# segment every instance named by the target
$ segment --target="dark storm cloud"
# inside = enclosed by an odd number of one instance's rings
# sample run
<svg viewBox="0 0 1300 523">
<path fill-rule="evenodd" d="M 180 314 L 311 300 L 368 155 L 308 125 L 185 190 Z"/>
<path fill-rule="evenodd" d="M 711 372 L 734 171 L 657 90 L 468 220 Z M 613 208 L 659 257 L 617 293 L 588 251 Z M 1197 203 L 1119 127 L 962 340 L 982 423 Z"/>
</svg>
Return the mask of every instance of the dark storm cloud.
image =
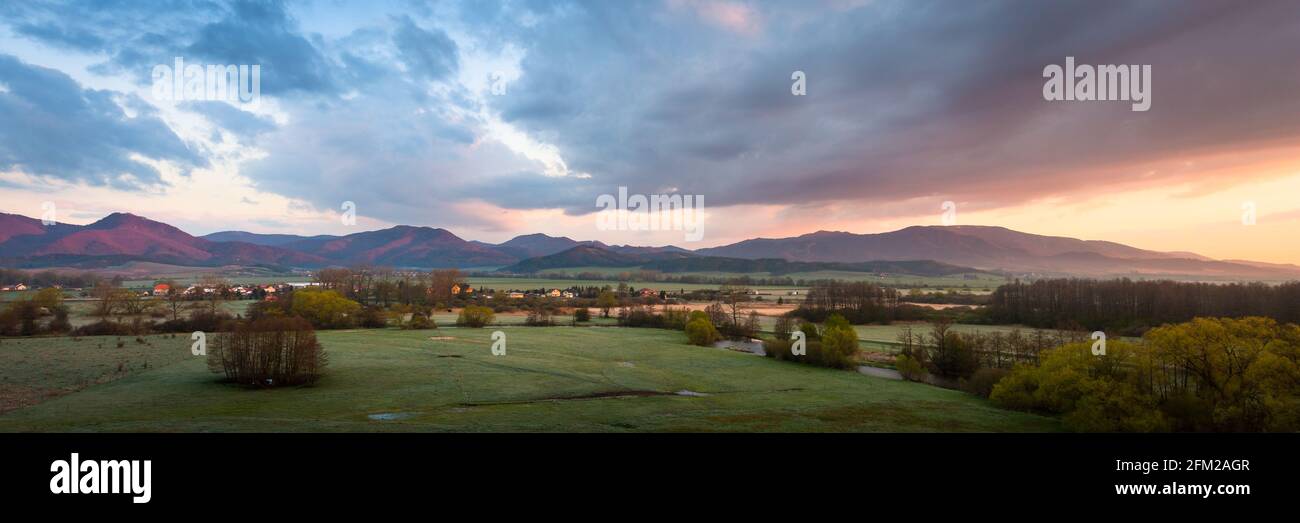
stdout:
<svg viewBox="0 0 1300 523">
<path fill-rule="evenodd" d="M 194 107 L 219 126 L 251 137 L 267 154 L 240 169 L 261 188 L 334 209 L 346 199 L 384 220 L 418 223 L 475 218 L 451 215 L 450 202 L 477 200 L 515 209 L 563 208 L 572 213 L 591 212 L 596 196 L 627 185 L 633 192 L 706 194 L 710 206 L 749 204 L 871 203 L 913 198 L 972 200 L 987 206 L 1012 205 L 1042 196 L 1125 182 L 1139 163 L 1292 140 L 1300 133 L 1300 19 L 1292 2 L 1151 1 L 981 2 L 906 0 L 733 3 L 675 0 L 553 2 L 517 0 L 427 4 L 414 8 L 377 7 L 375 20 L 355 23 L 348 34 L 331 38 L 305 33 L 284 3 L 275 2 L 133 2 L 9 3 L 0 12 L 15 34 L 61 48 L 106 54 L 102 71 L 125 71 L 147 83 L 150 68 L 179 54 L 219 63 L 262 63 L 263 94 L 276 98 L 289 123 L 279 127 L 232 108 Z M 1068 56 L 1083 64 L 1150 64 L 1154 75 L 1151 111 L 1133 113 L 1125 103 L 1062 103 L 1042 100 L 1042 69 Z M 476 97 L 455 80 L 467 67 L 461 52 L 521 50 L 520 76 L 502 96 Z M 545 178 L 540 166 L 490 139 L 484 114 L 497 116 L 541 142 L 555 146 L 571 170 L 591 177 Z M 807 96 L 791 96 L 792 71 L 807 73 Z M 1176 174 L 1171 169 L 1146 178 L 1150 184 Z"/>
<path fill-rule="evenodd" d="M 444 32 L 438 29 L 428 30 L 419 27 L 408 16 L 396 17 L 396 28 L 393 35 L 393 40 L 401 59 L 414 75 L 430 80 L 440 80 L 455 72 L 458 66 L 456 43 Z"/>
<path fill-rule="evenodd" d="M 84 89 L 68 76 L 56 70 L 26 64 L 12 56 L 0 54 L 0 132 L 0 170 L 19 170 L 30 174 L 98 185 L 110 185 L 121 188 L 134 189 L 163 183 L 159 172 L 151 166 L 133 160 L 131 156 L 137 154 L 150 159 L 173 161 L 183 169 L 206 165 L 206 161 L 198 156 L 153 113 L 151 106 L 135 98 L 108 91 Z M 130 117 L 124 107 L 136 112 Z"/>
<path fill-rule="evenodd" d="M 262 94 L 315 93 L 333 93 L 339 89 L 330 71 L 331 64 L 304 35 L 300 34 L 283 1 L 238 1 L 226 3 L 203 0 L 154 2 L 73 0 L 66 2 L 15 2 L 0 9 L 18 34 L 52 45 L 90 53 L 106 53 L 110 58 L 94 68 L 103 73 L 123 73 L 148 83 L 154 65 L 171 65 L 175 57 L 183 57 L 190 63 L 250 65 L 257 64 L 262 67 Z"/>
<path fill-rule="evenodd" d="M 870 2 L 849 11 L 817 10 L 806 3 L 756 3 L 764 18 L 762 34 L 753 38 L 719 29 L 664 23 L 652 16 L 620 17 L 620 6 L 589 2 L 535 34 L 515 96 L 502 100 L 502 115 L 534 132 L 551 134 L 572 168 L 590 173 L 607 186 L 670 187 L 713 195 L 712 204 L 891 199 L 948 194 L 1011 203 L 1069 186 L 1112 182 L 1134 173 L 1118 169 L 1105 178 L 1069 179 L 1080 168 L 1125 164 L 1191 149 L 1258 143 L 1297 135 L 1300 31 L 1293 6 L 1283 2 L 1228 3 L 1218 2 L 968 2 Z M 1148 113 L 1132 113 L 1125 104 L 1046 103 L 1041 96 L 1043 66 L 1062 63 L 1068 55 L 1082 63 L 1151 64 L 1154 71 L 1154 108 Z M 808 97 L 790 95 L 790 74 L 797 69 L 808 74 Z"/>
</svg>

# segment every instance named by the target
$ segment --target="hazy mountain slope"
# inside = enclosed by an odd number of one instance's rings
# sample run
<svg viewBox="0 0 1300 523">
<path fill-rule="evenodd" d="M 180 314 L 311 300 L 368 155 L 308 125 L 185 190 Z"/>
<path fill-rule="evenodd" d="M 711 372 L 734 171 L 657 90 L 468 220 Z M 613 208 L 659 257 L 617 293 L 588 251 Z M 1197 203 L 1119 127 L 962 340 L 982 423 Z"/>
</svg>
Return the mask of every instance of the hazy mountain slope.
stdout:
<svg viewBox="0 0 1300 523">
<path fill-rule="evenodd" d="M 401 267 L 453 267 L 498 266 L 516 262 L 518 258 L 489 246 L 466 241 L 443 229 L 425 227 L 397 226 L 387 229 L 357 233 L 339 237 L 312 238 L 288 243 L 282 247 L 321 257 L 338 263 L 349 264 L 363 263 Z"/>
<path fill-rule="evenodd" d="M 555 237 L 539 233 L 518 236 L 500 244 L 493 246 L 499 250 L 521 259 L 550 255 L 567 250 L 579 245 L 588 245 L 600 247 L 604 247 L 603 243 L 590 241 L 581 242 L 565 237 Z"/>
<path fill-rule="evenodd" d="M 691 272 L 767 273 L 778 276 L 793 273 L 823 271 L 837 271 L 898 274 L 922 276 L 945 276 L 957 274 L 980 272 L 973 268 L 957 266 L 928 260 L 886 261 L 877 261 L 850 263 L 830 262 L 795 262 L 779 259 L 766 258 L 762 259 L 748 259 L 702 256 L 693 256 L 684 258 L 653 261 L 642 264 L 640 268 L 668 273 Z"/>
<path fill-rule="evenodd" d="M 685 257 L 693 255 L 676 252 L 660 252 L 626 253 L 617 252 L 609 248 L 592 245 L 579 245 L 565 251 L 545 256 L 530 258 L 513 265 L 500 269 L 500 271 L 518 274 L 529 274 L 549 269 L 580 267 L 632 267 L 656 260 Z"/>
<path fill-rule="evenodd" d="M 199 238 L 215 242 L 240 242 L 266 246 L 279 246 L 297 241 L 316 239 L 336 238 L 336 236 L 321 235 L 312 237 L 288 234 L 264 234 L 239 231 L 222 231 L 202 236 Z"/>
<path fill-rule="evenodd" d="M 796 261 L 853 262 L 876 260 L 912 260 L 925 259 L 986 270 L 1098 276 L 1111 275 L 1147 275 L 1164 274 L 1190 276 L 1283 279 L 1300 277 L 1300 271 L 1289 267 L 1213 260 L 1193 253 L 1169 253 L 1139 249 L 1112 242 L 1083 240 L 1023 233 L 1000 227 L 970 226 L 917 226 L 879 234 L 858 234 L 825 231 L 789 238 L 747 240 L 730 245 L 697 250 L 701 255 L 748 258 L 782 258 Z"/>
</svg>

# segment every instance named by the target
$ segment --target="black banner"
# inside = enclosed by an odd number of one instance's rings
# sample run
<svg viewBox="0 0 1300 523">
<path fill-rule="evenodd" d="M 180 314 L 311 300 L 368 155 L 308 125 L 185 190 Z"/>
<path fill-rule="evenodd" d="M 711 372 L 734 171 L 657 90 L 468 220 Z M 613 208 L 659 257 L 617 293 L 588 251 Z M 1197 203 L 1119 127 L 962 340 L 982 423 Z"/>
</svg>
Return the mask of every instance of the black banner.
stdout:
<svg viewBox="0 0 1300 523">
<path fill-rule="evenodd" d="M 156 512 L 162 508 L 259 504 L 303 504 L 303 508 L 421 506 L 431 498 L 499 500 L 505 504 L 598 496 L 665 503 L 727 495 L 739 503 L 804 503 L 819 499 L 914 504 L 928 511 L 960 510 L 971 503 L 998 505 L 1032 502 L 1067 503 L 1082 512 L 1137 507 L 1194 511 L 1284 504 L 1295 498 L 1296 435 L 916 434 L 244 434 L 12 434 L 0 436 L 5 467 L 0 492 L 6 506 L 33 505 L 48 509 L 89 509 L 128 513 Z M 115 489 L 110 475 L 121 476 Z"/>
</svg>

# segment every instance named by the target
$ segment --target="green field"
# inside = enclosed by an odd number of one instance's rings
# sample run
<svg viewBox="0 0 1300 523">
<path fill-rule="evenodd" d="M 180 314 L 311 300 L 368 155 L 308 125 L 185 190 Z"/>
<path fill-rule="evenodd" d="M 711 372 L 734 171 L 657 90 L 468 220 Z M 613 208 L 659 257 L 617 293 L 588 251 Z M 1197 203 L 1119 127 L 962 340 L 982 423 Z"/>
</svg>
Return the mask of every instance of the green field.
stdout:
<svg viewBox="0 0 1300 523">
<path fill-rule="evenodd" d="M 34 397 L 41 403 L 0 414 L 0 431 L 757 431 L 1059 431 L 1054 419 L 998 409 L 976 396 L 930 386 L 790 363 L 725 350 L 685 345 L 681 332 L 651 329 L 503 327 L 509 339 L 506 356 L 490 354 L 490 329 L 445 328 L 435 331 L 370 330 L 321 332 L 320 339 L 329 352 L 330 368 L 315 387 L 251 390 L 220 383 L 199 357 L 190 356 L 188 338 L 148 337 L 141 343 L 132 338 L 117 349 L 115 338 L 46 338 L 0 341 L 0 365 L 5 395 Z"/>
<path fill-rule="evenodd" d="M 880 276 L 873 273 L 831 270 L 774 275 L 765 272 L 745 273 L 717 272 L 685 272 L 664 274 L 671 277 L 694 276 L 714 278 L 733 278 L 748 277 L 758 279 L 765 279 L 777 277 L 795 280 L 814 280 L 833 279 L 847 281 L 866 281 L 886 286 L 903 287 L 918 287 L 930 290 L 948 290 L 965 291 L 977 294 L 990 293 L 1005 281 L 1005 277 L 984 273 L 960 274 L 949 276 L 922 276 L 890 275 Z M 617 285 L 617 275 L 625 273 L 634 276 L 639 269 L 622 267 L 570 267 L 544 270 L 539 281 L 552 281 L 571 282 L 576 281 L 564 279 L 544 280 L 546 274 L 566 274 L 593 273 L 609 276 L 600 285 L 608 284 Z M 704 288 L 708 289 L 717 288 L 718 284 L 682 284 L 646 282 L 628 283 L 639 288 L 645 286 L 653 288 L 670 290 L 684 288 L 688 290 Z M 804 288 L 799 286 L 755 286 L 755 288 L 785 291 Z M 479 278 L 487 280 L 502 280 L 510 278 Z"/>
<path fill-rule="evenodd" d="M 720 285 L 716 284 L 662 282 L 630 281 L 622 282 L 613 279 L 607 280 L 588 280 L 566 279 L 493 277 L 468 277 L 468 282 L 476 287 L 483 287 L 499 290 L 517 289 L 522 290 L 544 288 L 558 288 L 563 289 L 576 286 L 585 287 L 594 287 L 609 286 L 615 289 L 621 282 L 637 289 L 644 288 L 672 291 L 683 290 L 717 289 Z M 754 289 L 784 292 L 801 289 L 798 287 L 776 286 L 750 286 Z"/>
</svg>

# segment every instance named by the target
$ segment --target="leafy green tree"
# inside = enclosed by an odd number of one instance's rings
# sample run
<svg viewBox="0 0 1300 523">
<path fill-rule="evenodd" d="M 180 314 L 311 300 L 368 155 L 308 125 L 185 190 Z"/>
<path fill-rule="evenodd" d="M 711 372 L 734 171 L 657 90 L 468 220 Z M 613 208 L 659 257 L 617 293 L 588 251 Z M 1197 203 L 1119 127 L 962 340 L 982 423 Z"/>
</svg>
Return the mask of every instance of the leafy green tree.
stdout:
<svg viewBox="0 0 1300 523">
<path fill-rule="evenodd" d="M 1300 431 L 1300 326 L 1293 324 L 1282 325 L 1272 319 L 1260 317 L 1237 318 L 1197 318 L 1189 322 L 1153 329 L 1144 336 L 1153 362 L 1149 366 L 1150 393 L 1168 399 L 1166 413 L 1178 412 L 1180 430 L 1225 431 Z"/>
<path fill-rule="evenodd" d="M 597 297 L 596 303 L 597 307 L 601 309 L 603 317 L 610 318 L 610 309 L 618 305 L 618 300 L 616 295 L 612 292 L 608 290 L 602 290 Z"/>
<path fill-rule="evenodd" d="M 858 350 L 858 340 L 856 332 L 844 317 L 836 313 L 830 315 L 826 321 L 821 334 L 820 351 L 818 358 L 823 366 L 835 368 L 849 368 L 855 365 L 855 357 Z"/>
<path fill-rule="evenodd" d="M 1172 426 L 1159 408 L 1157 398 L 1142 389 L 1144 377 L 1150 369 L 1143 349 L 1118 339 L 1107 342 L 1106 355 L 1093 355 L 1091 342 L 1074 343 L 1045 351 L 1040 365 L 1019 365 L 993 386 L 989 399 L 1003 407 L 1063 414 L 1063 421 L 1070 430 L 1103 432 L 1120 431 L 1146 432 L 1167 430 Z"/>
<path fill-rule="evenodd" d="M 345 328 L 353 326 L 361 309 L 361 305 L 357 302 L 348 299 L 336 290 L 326 290 L 304 289 L 293 292 L 291 313 L 307 320 L 315 327 L 324 329 Z"/>
<path fill-rule="evenodd" d="M 697 317 L 687 322 L 685 329 L 688 339 L 691 344 L 702 346 L 711 346 L 721 338 L 720 334 L 707 317 Z"/>
</svg>

